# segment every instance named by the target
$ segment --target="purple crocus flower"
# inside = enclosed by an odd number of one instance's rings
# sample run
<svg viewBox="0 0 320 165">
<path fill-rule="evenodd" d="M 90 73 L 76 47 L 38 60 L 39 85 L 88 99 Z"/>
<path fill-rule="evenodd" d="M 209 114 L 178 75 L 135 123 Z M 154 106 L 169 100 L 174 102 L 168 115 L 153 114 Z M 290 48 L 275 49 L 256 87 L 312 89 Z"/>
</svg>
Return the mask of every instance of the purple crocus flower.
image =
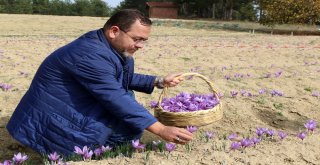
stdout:
<svg viewBox="0 0 320 165">
<path fill-rule="evenodd" d="M 259 137 L 263 135 L 265 132 L 266 134 L 267 129 L 265 128 L 257 128 L 256 131 L 257 136 L 259 136 Z"/>
<path fill-rule="evenodd" d="M 53 152 L 55 153 L 52 153 L 48 155 L 48 159 L 52 162 L 57 162 L 59 160 L 60 156 L 60 155 L 56 153 L 58 152 Z"/>
<path fill-rule="evenodd" d="M 2 83 L 0 83 L 0 89 L 1 87 L 3 91 L 9 91 L 12 87 L 13 86 L 8 84 Z"/>
<path fill-rule="evenodd" d="M 205 136 L 208 140 L 209 139 L 213 138 L 214 134 L 215 133 L 207 131 L 205 132 Z"/>
<path fill-rule="evenodd" d="M 151 101 L 150 104 L 151 109 L 152 108 L 156 108 L 158 105 L 159 104 L 155 101 Z"/>
<path fill-rule="evenodd" d="M 253 137 L 251 140 L 252 143 L 255 144 L 259 143 L 261 140 L 260 138 Z"/>
<path fill-rule="evenodd" d="M 238 150 L 241 146 L 242 145 L 238 142 L 232 142 L 230 148 L 232 150 Z"/>
<path fill-rule="evenodd" d="M 166 151 L 170 152 L 169 153 L 173 151 L 174 149 L 175 151 L 176 145 L 177 144 L 171 143 L 166 143 L 165 146 Z"/>
<path fill-rule="evenodd" d="M 288 134 L 281 131 L 278 131 L 278 135 L 281 140 L 282 140 L 287 137 Z"/>
<path fill-rule="evenodd" d="M 83 160 L 90 160 L 92 158 L 93 152 L 94 151 L 90 150 L 87 146 L 82 147 L 84 148 L 82 149 L 77 146 L 74 147 L 75 151 L 73 151 L 77 154 L 82 156 Z"/>
<path fill-rule="evenodd" d="M 246 90 L 240 90 L 241 96 L 246 96 L 247 92 Z"/>
<path fill-rule="evenodd" d="M 8 160 L 6 160 L 2 163 L 0 163 L 0 165 L 12 165 L 12 162 Z"/>
<path fill-rule="evenodd" d="M 306 124 L 304 124 L 305 128 L 307 128 L 307 130 L 312 132 L 316 129 L 317 125 L 317 122 L 313 120 L 308 120 Z"/>
<path fill-rule="evenodd" d="M 110 145 L 104 146 L 102 144 L 101 149 L 103 153 L 108 151 L 112 150 L 112 147 L 108 146 Z"/>
<path fill-rule="evenodd" d="M 260 89 L 259 92 L 260 95 L 264 94 L 265 92 L 266 94 L 266 90 L 264 89 Z"/>
<path fill-rule="evenodd" d="M 192 133 L 196 132 L 198 128 L 195 126 L 187 126 L 186 129 L 191 133 Z"/>
<path fill-rule="evenodd" d="M 219 99 L 223 98 L 224 94 L 223 93 L 219 93 L 217 94 L 218 98 L 221 98 Z"/>
<path fill-rule="evenodd" d="M 235 133 L 233 133 L 229 135 L 228 138 L 228 139 L 232 141 L 233 140 L 234 140 L 239 136 Z"/>
<path fill-rule="evenodd" d="M 246 138 L 247 139 L 242 139 L 240 142 L 241 146 L 245 148 L 250 147 L 252 144 L 253 143 L 250 139 Z"/>
<path fill-rule="evenodd" d="M 74 148 L 74 152 L 79 155 L 82 155 L 83 153 L 82 149 L 79 148 L 81 147 L 75 146 Z"/>
<path fill-rule="evenodd" d="M 230 92 L 231 96 L 232 97 L 236 97 L 238 93 L 237 91 L 232 91 Z"/>
<path fill-rule="evenodd" d="M 145 144 L 140 143 L 140 141 L 138 138 L 137 140 L 133 140 L 131 141 L 132 143 L 132 147 L 136 149 L 144 149 L 145 148 Z"/>
<path fill-rule="evenodd" d="M 230 75 L 226 75 L 223 77 L 227 80 L 230 80 L 231 76 L 230 78 Z"/>
<path fill-rule="evenodd" d="M 305 136 L 306 138 L 306 133 L 304 132 L 300 132 L 302 133 L 298 133 L 297 136 L 299 138 L 302 140 L 304 140 Z"/>
<path fill-rule="evenodd" d="M 162 142 L 159 140 L 155 141 L 152 141 L 152 147 L 153 149 L 157 149 L 158 147 Z"/>
<path fill-rule="evenodd" d="M 20 165 L 18 164 L 23 164 L 24 161 L 28 159 L 28 156 L 24 154 L 22 154 L 19 152 L 18 154 L 14 154 L 13 161 L 14 163 Z"/>
<path fill-rule="evenodd" d="M 238 79 L 240 78 L 243 78 L 244 76 L 244 75 L 240 73 L 237 73 L 233 76 Z"/>
<path fill-rule="evenodd" d="M 314 91 L 312 93 L 313 98 L 314 97 L 320 97 L 320 92 Z"/>
<path fill-rule="evenodd" d="M 94 155 L 97 157 L 99 157 L 103 152 L 101 148 L 96 148 L 94 151 Z"/>
<path fill-rule="evenodd" d="M 275 136 L 274 135 L 274 130 L 268 129 L 266 132 L 267 135 L 271 137 Z"/>
<path fill-rule="evenodd" d="M 274 73 L 275 77 L 277 78 L 281 76 L 282 75 L 282 71 L 276 71 L 278 72 Z"/>
<path fill-rule="evenodd" d="M 270 92 L 271 96 L 283 96 L 284 95 L 283 92 L 277 90 L 273 90 Z"/>
</svg>

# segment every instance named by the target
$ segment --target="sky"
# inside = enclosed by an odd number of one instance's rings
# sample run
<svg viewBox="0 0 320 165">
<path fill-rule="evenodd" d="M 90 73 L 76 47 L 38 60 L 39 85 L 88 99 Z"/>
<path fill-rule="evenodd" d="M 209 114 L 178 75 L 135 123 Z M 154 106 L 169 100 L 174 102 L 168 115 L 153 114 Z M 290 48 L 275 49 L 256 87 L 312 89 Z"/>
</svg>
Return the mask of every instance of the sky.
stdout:
<svg viewBox="0 0 320 165">
<path fill-rule="evenodd" d="M 115 7 L 120 4 L 120 2 L 124 1 L 122 0 L 105 0 L 103 1 L 107 2 L 110 7 Z"/>
</svg>

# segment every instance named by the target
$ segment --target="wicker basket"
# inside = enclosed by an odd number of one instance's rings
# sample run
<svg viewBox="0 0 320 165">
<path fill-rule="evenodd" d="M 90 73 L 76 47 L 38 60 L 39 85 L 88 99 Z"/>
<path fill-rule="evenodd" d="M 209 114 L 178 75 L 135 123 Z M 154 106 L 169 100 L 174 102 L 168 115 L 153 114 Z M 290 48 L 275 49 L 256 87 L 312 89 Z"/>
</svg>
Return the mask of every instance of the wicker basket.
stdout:
<svg viewBox="0 0 320 165">
<path fill-rule="evenodd" d="M 166 111 L 161 107 L 161 103 L 167 92 L 168 88 L 169 87 L 165 87 L 160 95 L 158 102 L 158 107 L 156 107 L 154 112 L 155 116 L 159 121 L 165 125 L 172 126 L 182 127 L 191 126 L 202 126 L 207 125 L 219 120 L 223 117 L 222 105 L 217 94 L 217 90 L 213 87 L 213 83 L 209 81 L 206 77 L 200 74 L 196 73 L 185 73 L 181 75 L 182 77 L 193 76 L 198 77 L 205 81 L 209 86 L 211 91 L 215 96 L 219 102 L 216 106 L 211 109 L 205 110 L 201 110 L 193 112 L 172 112 Z"/>
</svg>

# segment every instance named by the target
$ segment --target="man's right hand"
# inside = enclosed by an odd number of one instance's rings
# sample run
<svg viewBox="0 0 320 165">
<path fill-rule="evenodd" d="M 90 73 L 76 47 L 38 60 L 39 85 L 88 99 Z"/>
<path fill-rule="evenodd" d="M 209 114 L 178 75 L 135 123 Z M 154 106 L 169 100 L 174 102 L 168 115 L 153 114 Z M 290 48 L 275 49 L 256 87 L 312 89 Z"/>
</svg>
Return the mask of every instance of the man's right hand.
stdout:
<svg viewBox="0 0 320 165">
<path fill-rule="evenodd" d="M 156 122 L 147 128 L 147 130 L 159 136 L 163 139 L 167 141 L 172 142 L 179 144 L 185 144 L 192 140 L 192 133 L 183 128 L 174 127 L 172 126 L 166 126 L 160 123 L 161 122 Z"/>
</svg>

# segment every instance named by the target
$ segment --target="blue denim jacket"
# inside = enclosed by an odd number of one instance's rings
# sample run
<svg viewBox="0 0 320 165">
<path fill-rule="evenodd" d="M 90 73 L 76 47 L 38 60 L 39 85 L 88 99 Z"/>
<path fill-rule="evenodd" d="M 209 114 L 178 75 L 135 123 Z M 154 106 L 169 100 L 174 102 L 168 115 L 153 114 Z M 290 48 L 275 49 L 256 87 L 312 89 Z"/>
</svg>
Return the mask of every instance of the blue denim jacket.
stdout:
<svg viewBox="0 0 320 165">
<path fill-rule="evenodd" d="M 151 114 L 131 96 L 130 90 L 133 90 L 150 94 L 154 90 L 153 83 L 156 76 L 137 74 L 134 73 L 134 62 L 133 58 L 123 59 L 112 47 L 105 38 L 102 29 L 86 33 L 74 41 L 60 48 L 47 57 L 40 66 L 33 79 L 30 87 L 21 100 L 7 125 L 7 129 L 12 136 L 23 144 L 30 147 L 40 153 L 49 153 L 56 151 L 61 154 L 68 155 L 72 154 L 74 150 L 74 146 L 83 146 L 104 145 L 113 139 L 124 137 L 129 137 L 140 134 L 149 126 L 157 121 L 155 117 Z"/>
</svg>

